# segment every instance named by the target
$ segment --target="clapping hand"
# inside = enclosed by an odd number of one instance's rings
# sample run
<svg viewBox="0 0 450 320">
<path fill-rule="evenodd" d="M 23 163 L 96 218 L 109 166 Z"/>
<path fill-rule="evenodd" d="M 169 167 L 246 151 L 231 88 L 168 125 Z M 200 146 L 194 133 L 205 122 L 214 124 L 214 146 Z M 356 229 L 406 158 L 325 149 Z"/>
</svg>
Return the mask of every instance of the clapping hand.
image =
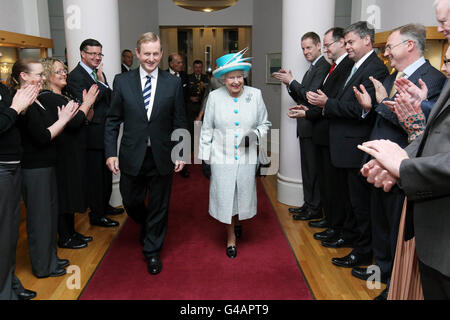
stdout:
<svg viewBox="0 0 450 320">
<path fill-rule="evenodd" d="M 388 98 L 388 95 L 386 90 L 382 83 L 378 80 L 371 76 L 369 78 L 370 80 L 373 84 L 375 89 L 376 99 L 378 104 L 380 104 L 384 99 Z"/>
<path fill-rule="evenodd" d="M 30 105 L 35 101 L 40 91 L 41 87 L 40 85 L 29 85 L 20 89 L 19 88 L 13 98 L 11 108 L 15 110 L 18 114 L 25 112 Z"/>
<path fill-rule="evenodd" d="M 99 93 L 98 85 L 95 84 L 90 87 L 89 91 L 86 91 L 86 89 L 83 90 L 83 102 L 91 107 L 94 104 Z"/>
<path fill-rule="evenodd" d="M 293 78 L 293 76 L 291 70 L 287 71 L 283 69 L 281 69 L 277 72 L 272 73 L 272 76 L 278 80 L 282 82 L 286 85 L 290 85 L 289 84 Z"/>
<path fill-rule="evenodd" d="M 327 103 L 328 99 L 327 95 L 320 90 L 317 90 L 317 93 L 315 93 L 311 91 L 307 92 L 306 96 L 308 100 L 308 102 L 312 105 L 317 106 L 322 108 L 325 107 L 326 103 Z"/>
<path fill-rule="evenodd" d="M 75 115 L 79 107 L 78 103 L 73 102 L 75 101 L 71 101 L 65 106 L 57 107 L 58 111 L 58 119 L 62 121 L 63 121 L 64 124 L 68 123 Z"/>
<path fill-rule="evenodd" d="M 406 121 L 409 117 L 419 115 L 417 114 L 423 113 L 421 107 L 421 102 L 417 100 L 412 105 L 410 97 L 408 94 L 401 93 L 395 98 L 394 111 L 400 123 Z"/>
<path fill-rule="evenodd" d="M 427 99 L 428 94 L 428 90 L 427 86 L 423 80 L 419 79 L 420 88 L 413 83 L 409 80 L 405 78 L 401 78 L 397 80 L 396 79 L 395 84 L 398 93 L 409 94 L 410 102 L 413 106 L 417 102 L 421 103 L 423 101 Z"/>
<path fill-rule="evenodd" d="M 377 188 L 383 188 L 384 192 L 389 192 L 396 183 L 397 179 L 386 170 L 382 166 L 376 159 L 370 161 L 363 166 L 361 170 L 362 175 L 367 178 L 367 181 L 372 184 Z"/>
<path fill-rule="evenodd" d="M 99 81 L 104 83 L 106 82 L 103 74 L 103 61 L 99 66 L 97 70 L 97 77 Z"/>
<path fill-rule="evenodd" d="M 369 112 L 371 110 L 372 106 L 372 99 L 363 84 L 360 85 L 361 92 L 355 87 L 353 87 L 354 92 L 357 100 L 358 102 L 366 112 Z"/>
<path fill-rule="evenodd" d="M 305 118 L 306 116 L 306 111 L 309 110 L 306 106 L 302 105 L 299 105 L 289 108 L 289 112 L 287 113 L 288 117 L 293 118 Z"/>
</svg>

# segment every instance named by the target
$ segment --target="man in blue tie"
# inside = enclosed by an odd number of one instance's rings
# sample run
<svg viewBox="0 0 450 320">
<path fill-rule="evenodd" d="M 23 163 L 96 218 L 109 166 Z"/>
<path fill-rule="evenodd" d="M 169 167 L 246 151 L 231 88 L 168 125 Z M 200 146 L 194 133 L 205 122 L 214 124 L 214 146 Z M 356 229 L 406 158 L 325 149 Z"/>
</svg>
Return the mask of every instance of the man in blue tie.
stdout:
<svg viewBox="0 0 450 320">
<path fill-rule="evenodd" d="M 162 269 L 160 254 L 167 228 L 168 214 L 173 172 L 180 172 L 185 164 L 178 155 L 171 156 L 174 143 L 171 139 L 174 130 L 187 128 L 185 110 L 181 82 L 179 78 L 158 68 L 163 54 L 159 37 L 151 32 L 142 35 L 137 42 L 136 55 L 140 62 L 140 67 L 127 73 L 116 75 L 110 109 L 107 116 L 105 130 L 105 152 L 109 169 L 116 175 L 121 170 L 120 190 L 127 213 L 131 218 L 142 226 L 140 239 L 143 246 L 143 251 L 148 263 L 148 273 L 157 275 Z M 123 133 L 119 155 L 117 145 L 119 129 L 123 122 Z"/>
</svg>

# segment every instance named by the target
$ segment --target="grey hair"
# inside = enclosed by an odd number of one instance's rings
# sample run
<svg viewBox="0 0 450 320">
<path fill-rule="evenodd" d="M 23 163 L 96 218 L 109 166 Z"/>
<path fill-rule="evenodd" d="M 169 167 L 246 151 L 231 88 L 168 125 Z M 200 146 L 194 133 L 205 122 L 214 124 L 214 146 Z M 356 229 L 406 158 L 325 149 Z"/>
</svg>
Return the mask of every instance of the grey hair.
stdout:
<svg viewBox="0 0 450 320">
<path fill-rule="evenodd" d="M 416 44 L 417 47 L 423 56 L 426 44 L 426 29 L 424 25 L 420 24 L 408 24 L 403 26 L 396 28 L 392 30 L 391 34 L 397 31 L 399 31 L 400 34 L 404 40 L 413 40 Z"/>
<path fill-rule="evenodd" d="M 374 27 L 366 21 L 361 21 L 354 23 L 344 29 L 344 35 L 348 34 L 349 32 L 353 32 L 357 34 L 361 39 L 365 38 L 366 36 L 370 36 L 370 39 L 372 44 L 374 43 L 375 31 Z"/>
</svg>

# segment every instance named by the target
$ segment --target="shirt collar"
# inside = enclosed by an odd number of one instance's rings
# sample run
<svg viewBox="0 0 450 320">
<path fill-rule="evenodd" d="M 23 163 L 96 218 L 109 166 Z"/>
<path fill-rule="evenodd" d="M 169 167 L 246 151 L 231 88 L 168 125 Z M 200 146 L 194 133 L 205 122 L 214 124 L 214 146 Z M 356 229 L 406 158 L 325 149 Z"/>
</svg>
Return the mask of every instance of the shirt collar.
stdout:
<svg viewBox="0 0 450 320">
<path fill-rule="evenodd" d="M 365 55 L 357 62 L 355 64 L 356 69 L 358 69 L 367 59 L 374 51 L 373 49 L 370 51 Z"/>
<path fill-rule="evenodd" d="M 336 65 L 336 66 L 340 64 L 344 59 L 346 56 L 347 58 L 348 53 L 346 51 L 346 53 L 342 55 L 335 61 Z"/>
<path fill-rule="evenodd" d="M 92 72 L 94 71 L 93 69 L 89 67 L 81 61 L 80 60 L 80 64 L 88 73 L 88 74 L 92 76 Z"/>
<path fill-rule="evenodd" d="M 127 64 L 122 63 L 122 64 L 129 72 L 130 69 L 131 68 L 126 65 Z"/>
<path fill-rule="evenodd" d="M 146 78 L 147 75 L 149 75 L 142 67 L 141 65 L 140 67 L 140 75 L 141 79 Z M 158 75 L 158 73 L 159 67 L 156 68 L 149 74 L 153 77 L 151 78 L 157 79 Z"/>
<path fill-rule="evenodd" d="M 424 64 L 427 62 L 423 56 L 417 60 L 404 69 L 403 72 L 404 73 L 406 78 L 408 78 L 419 68 Z"/>
<path fill-rule="evenodd" d="M 321 55 L 317 58 L 315 58 L 317 59 L 312 62 L 312 64 L 314 67 L 315 65 L 318 61 L 318 59 L 319 61 L 321 57 L 322 59 L 322 55 Z"/>
</svg>

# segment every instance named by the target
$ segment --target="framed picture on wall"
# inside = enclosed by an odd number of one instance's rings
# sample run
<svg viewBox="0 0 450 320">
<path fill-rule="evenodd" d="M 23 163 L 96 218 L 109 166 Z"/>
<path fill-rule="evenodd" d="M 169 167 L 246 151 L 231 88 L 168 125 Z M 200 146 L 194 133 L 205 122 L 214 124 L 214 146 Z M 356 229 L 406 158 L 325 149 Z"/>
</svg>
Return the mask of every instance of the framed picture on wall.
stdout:
<svg viewBox="0 0 450 320">
<path fill-rule="evenodd" d="M 280 84 L 281 82 L 273 77 L 271 73 L 276 72 L 281 69 L 281 53 L 267 53 L 266 56 L 266 83 L 269 84 Z"/>
</svg>

